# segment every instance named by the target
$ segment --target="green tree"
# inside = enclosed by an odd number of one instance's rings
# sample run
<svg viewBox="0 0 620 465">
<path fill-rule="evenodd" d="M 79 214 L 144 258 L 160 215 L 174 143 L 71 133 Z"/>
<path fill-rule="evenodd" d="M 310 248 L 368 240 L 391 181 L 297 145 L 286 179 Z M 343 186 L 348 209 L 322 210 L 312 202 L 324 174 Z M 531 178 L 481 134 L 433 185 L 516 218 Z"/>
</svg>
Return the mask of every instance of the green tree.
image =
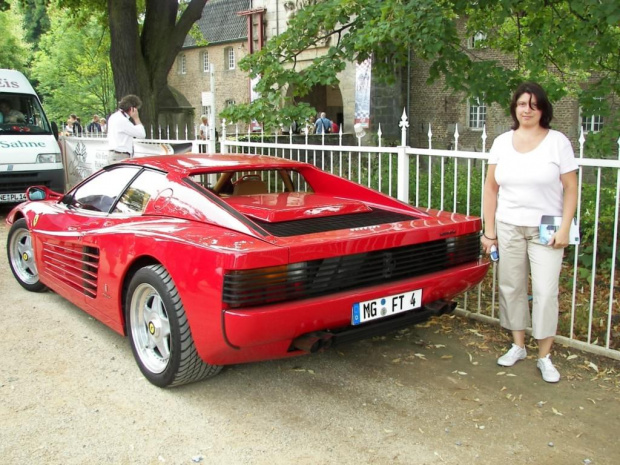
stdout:
<svg viewBox="0 0 620 465">
<path fill-rule="evenodd" d="M 505 106 L 511 91 L 524 79 L 537 80 L 545 86 L 553 100 L 568 94 L 578 96 L 586 108 L 603 114 L 610 111 L 606 101 L 596 97 L 620 94 L 620 3 L 594 0 L 480 0 L 409 0 L 316 0 L 298 12 L 285 32 L 270 40 L 263 49 L 242 61 L 239 67 L 261 78 L 256 88 L 262 97 L 251 104 L 229 107 L 221 116 L 234 120 L 256 119 L 270 125 L 284 119 L 280 109 L 283 105 L 294 106 L 286 112 L 286 118 L 303 117 L 308 112 L 306 107 L 294 108 L 295 97 L 306 95 L 314 86 L 335 84 L 346 63 L 373 58 L 373 76 L 388 82 L 394 78 L 394 68 L 406 65 L 412 54 L 430 63 L 430 84 L 443 77 L 447 89 L 469 96 L 482 97 L 489 104 L 497 102 Z M 464 39 L 482 32 L 486 38 L 479 45 L 493 47 L 512 59 L 483 60 L 478 57 L 478 50 L 465 47 Z M 329 41 L 328 50 L 301 73 L 297 66 L 302 52 Z M 293 88 L 288 99 L 283 96 L 286 88 Z M 590 84 L 586 90 L 581 87 L 585 81 Z"/>
<path fill-rule="evenodd" d="M 117 99 L 127 94 L 137 94 L 143 101 L 143 106 L 140 112 L 140 116 L 145 126 L 156 123 L 158 95 L 167 87 L 167 77 L 182 46 L 186 37 L 193 25 L 201 16 L 203 8 L 207 0 L 193 0 L 182 2 L 175 0 L 145 0 L 144 14 L 138 15 L 138 8 L 136 0 L 108 0 L 108 14 L 111 39 L 111 48 L 110 59 L 113 71 Z"/>
<path fill-rule="evenodd" d="M 80 16 L 69 15 L 66 10 L 59 8 L 50 10 L 50 31 L 42 36 L 39 43 L 39 51 L 35 53 L 31 68 L 32 77 L 38 81 L 37 89 L 43 100 L 49 117 L 59 122 L 64 122 L 72 112 L 82 117 L 83 124 L 87 122 L 93 114 L 107 115 L 116 109 L 112 72 L 108 58 L 110 46 L 108 31 L 102 13 L 84 10 Z"/>
<path fill-rule="evenodd" d="M 58 6 L 69 9 L 75 17 L 88 12 L 92 13 L 103 12 L 107 14 L 110 34 L 110 52 L 109 57 L 113 73 L 116 101 L 126 94 L 137 94 L 143 101 L 143 106 L 140 113 L 141 119 L 146 126 L 156 122 L 158 110 L 157 102 L 159 94 L 167 87 L 167 76 L 184 42 L 185 38 L 201 15 L 206 0 L 60 0 Z M 6 0 L 0 0 L 0 10 L 7 8 L 10 3 Z"/>
<path fill-rule="evenodd" d="M 50 0 L 18 0 L 17 3 L 20 12 L 22 13 L 23 17 L 24 39 L 36 49 L 41 36 L 49 30 L 50 26 L 50 21 L 47 12 L 47 6 Z"/>
<path fill-rule="evenodd" d="M 23 41 L 21 37 L 21 32 L 19 19 L 14 11 L 10 10 L 3 11 L 0 3 L 0 31 L 3 31 L 0 35 L 0 68 L 16 69 L 22 71 L 25 69 L 27 60 L 28 50 L 27 46 Z"/>
</svg>

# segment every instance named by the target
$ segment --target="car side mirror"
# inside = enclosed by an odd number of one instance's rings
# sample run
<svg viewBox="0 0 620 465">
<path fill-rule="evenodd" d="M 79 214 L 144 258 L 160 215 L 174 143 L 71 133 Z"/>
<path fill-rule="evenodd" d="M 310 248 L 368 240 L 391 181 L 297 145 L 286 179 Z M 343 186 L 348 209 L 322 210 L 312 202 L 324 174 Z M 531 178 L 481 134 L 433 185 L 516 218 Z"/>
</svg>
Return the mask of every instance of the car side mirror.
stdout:
<svg viewBox="0 0 620 465">
<path fill-rule="evenodd" d="M 27 199 L 31 201 L 48 200 L 56 200 L 61 199 L 63 195 L 55 192 L 49 189 L 45 186 L 32 186 L 27 189 L 26 194 Z"/>
<path fill-rule="evenodd" d="M 53 135 L 58 142 L 59 139 L 59 129 L 57 123 L 54 121 L 51 122 L 51 127 Z"/>
</svg>

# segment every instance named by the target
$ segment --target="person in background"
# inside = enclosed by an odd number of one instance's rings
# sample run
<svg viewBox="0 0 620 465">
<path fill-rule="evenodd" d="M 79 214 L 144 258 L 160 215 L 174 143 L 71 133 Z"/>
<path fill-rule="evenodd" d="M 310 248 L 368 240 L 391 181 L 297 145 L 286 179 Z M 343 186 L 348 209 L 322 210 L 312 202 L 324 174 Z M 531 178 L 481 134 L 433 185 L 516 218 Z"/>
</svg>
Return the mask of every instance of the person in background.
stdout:
<svg viewBox="0 0 620 465">
<path fill-rule="evenodd" d="M 208 123 L 208 119 L 207 115 L 202 115 L 201 118 L 201 123 L 199 127 L 199 139 L 203 140 L 207 140 L 208 138 L 208 134 L 209 128 Z"/>
<path fill-rule="evenodd" d="M 81 136 L 83 131 L 80 121 L 76 114 L 71 114 L 70 116 L 70 120 L 72 123 L 72 129 L 73 127 L 72 134 L 74 136 Z"/>
<path fill-rule="evenodd" d="M 339 132 L 339 125 L 334 121 L 332 121 L 332 125 L 331 132 L 335 134 Z"/>
<path fill-rule="evenodd" d="M 108 162 L 111 163 L 133 156 L 133 138 L 146 138 L 146 131 L 139 118 L 139 109 L 143 102 L 135 95 L 131 94 L 123 97 L 119 103 L 119 109 L 109 117 L 108 124 L 108 131 L 109 153 Z"/>
<path fill-rule="evenodd" d="M 578 189 L 576 172 L 578 168 L 570 142 L 565 135 L 549 127 L 554 113 L 544 89 L 536 83 L 524 83 L 518 87 L 513 96 L 510 107 L 513 123 L 512 130 L 497 137 L 490 151 L 488 173 L 485 181 L 483 210 L 485 223 L 481 243 L 487 254 L 494 245 L 499 251 L 498 273 L 499 281 L 500 324 L 512 332 L 513 344 L 509 351 L 497 360 L 498 365 L 509 367 L 526 358 L 525 331 L 531 324 L 533 337 L 538 341 L 537 366 L 546 382 L 559 382 L 560 374 L 551 361 L 550 354 L 557 328 L 559 309 L 559 281 L 564 249 L 568 244 L 570 225 L 576 210 Z M 561 227 L 546 245 L 540 241 L 539 228 L 543 214 L 561 217 Z M 533 298 L 531 317 L 528 300 L 528 276 L 530 272 Z"/>
<path fill-rule="evenodd" d="M 0 102 L 0 112 L 3 116 L 3 123 L 25 123 L 25 118 L 24 114 L 19 111 L 12 108 L 10 102 L 3 98 Z"/>
<path fill-rule="evenodd" d="M 306 126 L 305 128 L 307 132 L 308 135 L 311 135 L 315 133 L 315 128 L 316 120 L 314 116 L 311 116 L 306 122 Z"/>
<path fill-rule="evenodd" d="M 99 116 L 95 114 L 92 119 L 91 121 L 87 126 L 87 132 L 91 134 L 98 135 L 101 133 L 101 129 L 100 120 Z"/>
<path fill-rule="evenodd" d="M 64 131 L 65 136 L 73 136 L 73 129 L 74 131 L 73 125 L 73 121 L 70 117 L 66 122 L 65 126 Z"/>
<path fill-rule="evenodd" d="M 332 121 L 327 118 L 325 112 L 321 112 L 320 117 L 316 120 L 315 125 L 315 134 L 319 134 L 330 133 L 332 129 Z"/>
<path fill-rule="evenodd" d="M 107 123 L 105 118 L 100 118 L 100 125 L 102 135 L 107 133 Z"/>
</svg>

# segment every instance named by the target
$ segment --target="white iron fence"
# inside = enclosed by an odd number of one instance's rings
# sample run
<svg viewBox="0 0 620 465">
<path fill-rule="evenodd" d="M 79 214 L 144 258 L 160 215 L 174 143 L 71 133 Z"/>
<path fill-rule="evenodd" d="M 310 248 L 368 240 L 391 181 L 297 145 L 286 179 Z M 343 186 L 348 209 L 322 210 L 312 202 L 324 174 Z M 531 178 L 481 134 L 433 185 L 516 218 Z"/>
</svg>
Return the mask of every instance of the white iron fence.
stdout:
<svg viewBox="0 0 620 465">
<path fill-rule="evenodd" d="M 381 127 L 377 133 L 378 146 L 362 146 L 364 133 L 360 131 L 348 139 L 356 145 L 343 145 L 343 133 L 312 136 L 249 134 L 228 136 L 223 122 L 220 153 L 262 154 L 308 162 L 322 169 L 375 189 L 421 208 L 433 208 L 482 216 L 483 191 L 488 155 L 486 149 L 486 132 L 482 131 L 482 152 L 458 151 L 458 126 L 454 135 L 454 150 L 432 150 L 432 132 L 429 125 L 427 149 L 406 147 L 407 118 L 404 112 L 401 121 L 401 147 L 382 147 Z M 581 244 L 567 248 L 560 282 L 560 320 L 557 339 L 564 344 L 620 360 L 620 319 L 618 300 L 620 285 L 616 272 L 618 261 L 618 225 L 620 190 L 620 147 L 614 159 L 583 158 L 586 138 L 582 133 L 579 142 L 578 165 L 579 196 L 577 216 L 580 226 Z M 495 267 L 476 291 L 460 296 L 459 311 L 473 318 L 493 322 L 498 322 L 498 304 Z"/>
</svg>

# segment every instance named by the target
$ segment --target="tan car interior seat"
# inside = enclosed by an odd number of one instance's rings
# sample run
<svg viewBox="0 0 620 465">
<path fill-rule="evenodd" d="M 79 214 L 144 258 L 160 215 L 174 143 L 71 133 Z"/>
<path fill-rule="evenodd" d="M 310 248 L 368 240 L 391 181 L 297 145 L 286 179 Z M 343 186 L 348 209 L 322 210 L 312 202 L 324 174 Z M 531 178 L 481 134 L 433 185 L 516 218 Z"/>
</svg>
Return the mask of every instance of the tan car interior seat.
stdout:
<svg viewBox="0 0 620 465">
<path fill-rule="evenodd" d="M 268 193 L 268 189 L 266 183 L 259 179 L 245 179 L 237 182 L 234 186 L 233 195 L 244 195 L 263 194 Z"/>
</svg>

